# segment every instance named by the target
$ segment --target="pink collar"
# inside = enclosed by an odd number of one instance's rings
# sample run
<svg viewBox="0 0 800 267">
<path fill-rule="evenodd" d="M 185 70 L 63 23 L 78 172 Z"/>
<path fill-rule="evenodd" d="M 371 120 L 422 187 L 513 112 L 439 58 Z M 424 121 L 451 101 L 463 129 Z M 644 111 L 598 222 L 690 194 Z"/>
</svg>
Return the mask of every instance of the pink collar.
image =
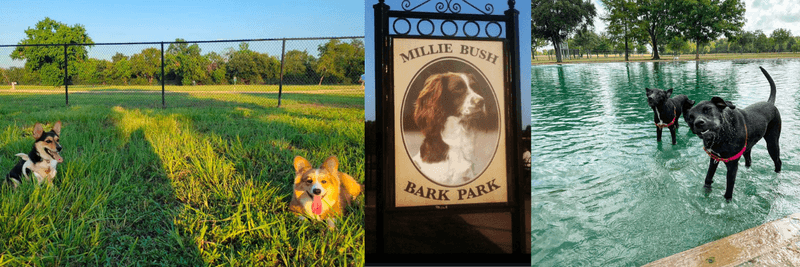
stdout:
<svg viewBox="0 0 800 267">
<path fill-rule="evenodd" d="M 676 114 L 675 110 L 673 108 L 673 120 L 668 124 L 659 123 L 655 123 L 655 125 L 659 128 L 666 128 L 672 126 L 676 120 L 677 117 Z"/>
<path fill-rule="evenodd" d="M 729 158 L 722 158 L 714 154 L 709 151 L 704 147 L 704 151 L 713 159 L 717 162 L 717 163 L 721 161 L 727 163 L 738 159 L 742 156 L 745 151 L 747 147 L 747 140 L 748 136 L 746 124 L 745 125 L 746 135 L 745 144 L 741 151 L 735 155 Z"/>
</svg>

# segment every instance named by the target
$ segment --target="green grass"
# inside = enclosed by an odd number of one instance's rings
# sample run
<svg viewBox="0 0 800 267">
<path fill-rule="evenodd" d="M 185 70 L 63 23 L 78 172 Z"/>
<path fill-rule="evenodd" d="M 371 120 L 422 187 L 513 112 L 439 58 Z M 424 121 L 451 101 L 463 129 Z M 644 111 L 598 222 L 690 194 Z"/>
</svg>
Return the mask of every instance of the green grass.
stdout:
<svg viewBox="0 0 800 267">
<path fill-rule="evenodd" d="M 210 85 L 184 86 L 166 85 L 164 91 L 191 92 L 279 92 L 279 85 Z M 161 92 L 161 85 L 129 85 L 125 86 L 121 85 L 70 85 L 68 89 L 72 92 L 83 91 L 154 91 Z M 284 85 L 281 89 L 285 92 L 292 92 L 333 91 L 362 90 L 360 85 Z M 16 85 L 15 90 L 39 90 L 59 92 L 64 92 L 64 86 L 57 87 L 37 85 Z M 10 84 L 1 84 L 0 90 L 11 90 Z"/>
<path fill-rule="evenodd" d="M 703 54 L 700 55 L 700 60 L 725 60 L 748 59 L 760 59 L 783 58 L 800 58 L 800 53 L 784 52 L 786 53 L 747 53 Z M 624 55 L 606 55 L 600 54 L 599 57 L 593 53 L 590 58 L 585 55 L 581 59 L 565 59 L 563 63 L 592 63 L 615 62 L 624 62 Z M 676 61 L 673 54 L 660 54 L 661 60 L 651 60 L 652 54 L 632 54 L 628 57 L 630 62 L 659 61 Z M 537 58 L 532 60 L 532 64 L 557 64 L 555 56 L 546 56 L 538 55 Z M 681 54 L 677 60 L 686 61 L 695 60 L 695 54 Z"/>
<path fill-rule="evenodd" d="M 285 94 L 281 107 L 277 108 L 276 94 L 173 94 L 168 96 L 169 109 L 160 109 L 160 94 L 156 102 L 145 94 L 70 94 L 70 107 L 65 107 L 63 94 L 0 94 L 3 102 L 0 106 L 0 169 L 4 175 L 16 162 L 15 153 L 30 151 L 32 143 L 31 131 L 35 122 L 46 122 L 45 131 L 58 119 L 63 122 L 62 139 L 64 163 L 60 164 L 54 186 L 39 186 L 29 182 L 16 189 L 9 186 L 0 186 L 0 265 L 71 266 L 96 265 L 155 266 L 361 266 L 364 262 L 363 195 L 359 197 L 359 204 L 349 208 L 333 232 L 323 222 L 301 222 L 288 209 L 294 173 L 291 162 L 294 156 L 302 155 L 318 166 L 329 155 L 339 156 L 341 170 L 364 182 L 364 94 L 360 93 Z"/>
</svg>

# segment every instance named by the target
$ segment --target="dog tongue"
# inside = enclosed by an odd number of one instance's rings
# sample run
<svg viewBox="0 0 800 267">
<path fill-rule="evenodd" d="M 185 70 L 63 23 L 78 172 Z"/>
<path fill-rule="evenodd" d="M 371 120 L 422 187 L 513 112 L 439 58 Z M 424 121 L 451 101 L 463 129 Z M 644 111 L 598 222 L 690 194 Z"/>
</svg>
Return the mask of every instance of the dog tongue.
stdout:
<svg viewBox="0 0 800 267">
<path fill-rule="evenodd" d="M 321 196 L 317 195 L 315 195 L 313 199 L 312 206 L 312 212 L 315 214 L 320 215 L 322 211 L 322 205 Z"/>
</svg>

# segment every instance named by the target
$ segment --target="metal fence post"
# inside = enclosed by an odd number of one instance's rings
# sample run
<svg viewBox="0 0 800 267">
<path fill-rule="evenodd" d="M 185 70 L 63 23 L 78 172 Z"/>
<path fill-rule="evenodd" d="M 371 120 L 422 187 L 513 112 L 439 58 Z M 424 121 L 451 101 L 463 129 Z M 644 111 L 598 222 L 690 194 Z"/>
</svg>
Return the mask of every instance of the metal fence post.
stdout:
<svg viewBox="0 0 800 267">
<path fill-rule="evenodd" d="M 285 47 L 286 40 L 284 37 L 282 40 L 282 49 L 281 60 L 280 77 L 279 86 L 278 105 L 276 106 L 280 107 L 281 103 L 282 90 L 284 71 L 284 67 Z"/>
<path fill-rule="evenodd" d="M 66 106 L 69 106 L 68 95 L 68 55 L 67 48 L 68 48 L 67 44 L 64 44 L 64 61 L 65 59 L 64 66 L 64 70 L 65 74 L 64 78 L 65 94 L 65 102 Z"/>
<path fill-rule="evenodd" d="M 161 76 L 162 96 L 162 108 L 165 108 L 165 79 L 164 64 L 165 66 L 164 59 L 164 43 L 162 40 L 161 45 Z"/>
</svg>

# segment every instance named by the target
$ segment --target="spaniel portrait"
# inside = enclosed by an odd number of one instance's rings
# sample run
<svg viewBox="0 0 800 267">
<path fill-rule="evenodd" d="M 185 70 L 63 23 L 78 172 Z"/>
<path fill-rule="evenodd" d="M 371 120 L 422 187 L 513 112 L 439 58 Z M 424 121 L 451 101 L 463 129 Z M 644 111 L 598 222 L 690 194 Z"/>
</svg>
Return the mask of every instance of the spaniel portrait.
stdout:
<svg viewBox="0 0 800 267">
<path fill-rule="evenodd" d="M 478 86 L 473 75 L 468 73 L 445 72 L 431 75 L 426 79 L 423 88 L 414 102 L 413 117 L 414 122 L 424 137 L 418 151 L 412 158 L 415 165 L 426 177 L 439 184 L 447 186 L 455 186 L 465 184 L 480 175 L 483 167 L 478 166 L 475 151 L 477 137 L 487 114 L 486 100 Z"/>
</svg>

